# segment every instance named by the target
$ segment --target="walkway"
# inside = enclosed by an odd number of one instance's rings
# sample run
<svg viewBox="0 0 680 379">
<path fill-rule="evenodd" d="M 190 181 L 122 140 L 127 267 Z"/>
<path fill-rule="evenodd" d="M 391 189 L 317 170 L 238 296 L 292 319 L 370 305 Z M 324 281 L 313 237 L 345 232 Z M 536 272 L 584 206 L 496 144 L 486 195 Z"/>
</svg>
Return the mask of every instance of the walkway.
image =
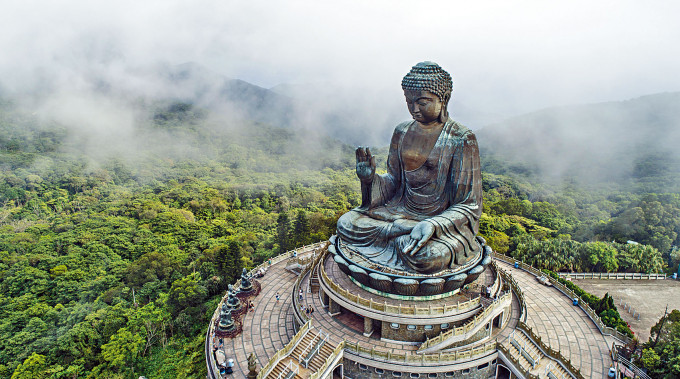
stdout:
<svg viewBox="0 0 680 379">
<path fill-rule="evenodd" d="M 379 350 L 390 351 L 400 354 L 416 352 L 419 344 L 410 344 L 383 341 L 379 340 L 380 330 L 376 329 L 371 337 L 363 336 L 364 326 L 363 318 L 347 311 L 335 317 L 331 317 L 323 306 L 318 290 L 309 291 L 309 281 L 306 277 L 302 282 L 302 287 L 304 295 L 303 305 L 307 307 L 311 306 L 315 311 L 312 316 L 314 328 L 319 328 L 328 333 L 333 344 L 338 344 L 345 339 L 352 342 L 356 342 L 367 347 L 372 346 Z M 468 300 L 473 296 L 479 296 L 478 291 L 461 294 L 457 294 L 447 299 L 418 302 L 419 306 L 426 304 L 441 304 L 445 302 L 463 302 Z M 366 298 L 377 297 L 362 289 L 348 279 L 343 279 L 342 286 L 354 293 L 359 293 Z M 485 287 L 489 283 L 493 282 L 494 276 L 489 269 L 471 285 L 477 288 Z M 346 278 L 334 264 L 328 263 L 332 260 L 326 259 L 326 269 L 337 278 Z M 387 299 L 386 302 L 398 305 L 400 300 Z"/>
<path fill-rule="evenodd" d="M 272 356 L 289 342 L 295 334 L 293 325 L 292 302 L 292 290 L 296 275 L 285 269 L 287 259 L 270 267 L 264 278 L 259 279 L 262 287 L 260 295 L 250 300 L 254 303 L 254 309 L 245 314 L 243 320 L 243 332 L 233 339 L 224 338 L 223 350 L 227 359 L 234 359 L 235 363 L 233 378 L 245 378 L 248 372 L 247 365 L 247 356 L 254 352 L 256 358 L 258 370 L 267 364 Z M 275 300 L 277 291 L 280 296 L 280 301 Z"/>
<path fill-rule="evenodd" d="M 547 287 L 537 282 L 534 275 L 519 269 L 515 269 L 510 265 L 504 262 L 496 260 L 497 265 L 512 275 L 525 295 L 528 315 L 526 323 L 548 344 L 553 348 L 559 350 L 586 378 L 604 378 L 612 362 L 609 353 L 610 344 L 600 332 L 583 310 L 572 305 L 570 299 L 553 287 Z"/>
<path fill-rule="evenodd" d="M 379 331 L 374 332 L 374 336 L 366 337 L 363 334 L 364 323 L 363 318 L 350 312 L 345 312 L 335 317 L 331 317 L 323 305 L 318 290 L 309 291 L 309 280 L 305 279 L 303 283 L 304 300 L 303 302 L 306 307 L 311 306 L 314 310 L 312 317 L 314 327 L 322 330 L 328 333 L 331 341 L 335 346 L 345 339 L 355 342 L 367 347 L 372 346 L 385 351 L 392 350 L 396 353 L 415 353 L 417 346 L 397 343 L 384 342 L 374 337 Z"/>
</svg>

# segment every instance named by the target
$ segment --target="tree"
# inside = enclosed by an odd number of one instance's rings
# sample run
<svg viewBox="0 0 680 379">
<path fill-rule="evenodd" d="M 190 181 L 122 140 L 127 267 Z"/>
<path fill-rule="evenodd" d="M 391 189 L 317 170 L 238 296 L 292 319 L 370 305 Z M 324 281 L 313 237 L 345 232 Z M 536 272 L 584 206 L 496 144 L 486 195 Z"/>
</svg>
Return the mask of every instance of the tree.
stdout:
<svg viewBox="0 0 680 379">
<path fill-rule="evenodd" d="M 309 243 L 310 231 L 310 222 L 309 218 L 307 214 L 304 210 L 298 210 L 294 223 L 292 234 L 293 247 L 300 247 L 305 245 Z"/>
<path fill-rule="evenodd" d="M 113 368 L 121 369 L 126 364 L 130 364 L 130 369 L 134 371 L 134 365 L 138 355 L 144 344 L 144 338 L 138 334 L 132 332 L 127 328 L 120 328 L 117 333 L 110 337 L 110 342 L 102 346 L 102 356 Z"/>
<path fill-rule="evenodd" d="M 215 264 L 219 274 L 222 278 L 224 283 L 234 283 L 240 275 L 243 267 L 241 258 L 242 256 L 242 245 L 236 241 L 232 240 L 225 244 L 221 244 L 213 247 L 209 251 L 214 257 Z"/>
<path fill-rule="evenodd" d="M 618 269 L 617 250 L 612 245 L 602 242 L 592 242 L 592 243 L 581 244 L 581 255 L 589 264 L 595 272 L 614 272 Z"/>
<path fill-rule="evenodd" d="M 280 212 L 277 221 L 277 228 L 276 230 L 277 234 L 276 241 L 278 244 L 278 252 L 282 253 L 291 249 L 292 245 L 290 229 L 290 220 L 287 212 Z"/>
<path fill-rule="evenodd" d="M 132 309 L 129 316 L 128 326 L 133 328 L 134 331 L 145 336 L 145 344 L 141 355 L 144 356 L 149 348 L 159 341 L 165 346 L 166 342 L 166 333 L 171 317 L 168 311 L 163 305 L 167 299 L 167 295 L 164 295 L 159 301 L 162 305 L 158 306 L 154 303 L 149 303 L 142 307 Z"/>
<path fill-rule="evenodd" d="M 651 370 L 655 370 L 660 362 L 660 358 L 653 348 L 645 348 L 642 352 L 641 360 L 645 368 Z"/>
<path fill-rule="evenodd" d="M 152 252 L 143 255 L 137 260 L 129 265 L 126 270 L 126 278 L 129 285 L 139 289 L 147 282 L 164 281 L 169 279 L 175 268 L 173 262 L 165 255 L 158 252 Z"/>
<path fill-rule="evenodd" d="M 200 317 L 201 311 L 200 306 L 202 305 L 207 292 L 205 288 L 199 284 L 199 273 L 193 273 L 185 277 L 177 280 L 172 283 L 167 303 L 174 318 L 181 313 L 180 312 L 185 311 L 191 316 Z"/>
<path fill-rule="evenodd" d="M 34 379 L 47 378 L 48 374 L 47 371 L 49 367 L 46 363 L 45 356 L 35 353 L 34 353 L 26 359 L 23 363 L 19 365 L 13 374 L 12 373 L 11 379 Z"/>
</svg>

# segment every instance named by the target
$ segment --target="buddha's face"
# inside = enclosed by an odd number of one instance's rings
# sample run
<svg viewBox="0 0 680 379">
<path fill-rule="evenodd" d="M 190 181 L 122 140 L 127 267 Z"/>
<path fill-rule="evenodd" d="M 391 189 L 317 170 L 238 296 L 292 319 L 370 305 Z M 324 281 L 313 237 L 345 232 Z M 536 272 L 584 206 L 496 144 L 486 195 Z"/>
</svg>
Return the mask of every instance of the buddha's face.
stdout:
<svg viewBox="0 0 680 379">
<path fill-rule="evenodd" d="M 405 90 L 404 93 L 408 109 L 414 120 L 415 120 L 421 124 L 426 125 L 439 121 L 439 117 L 442 109 L 445 105 L 437 95 L 428 91 L 414 90 Z"/>
</svg>

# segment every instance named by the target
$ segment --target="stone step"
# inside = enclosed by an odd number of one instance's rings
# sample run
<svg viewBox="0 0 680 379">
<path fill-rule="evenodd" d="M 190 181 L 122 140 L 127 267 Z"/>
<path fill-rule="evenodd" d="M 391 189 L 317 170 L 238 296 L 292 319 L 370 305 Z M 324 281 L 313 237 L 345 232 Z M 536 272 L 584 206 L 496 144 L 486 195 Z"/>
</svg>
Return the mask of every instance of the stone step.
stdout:
<svg viewBox="0 0 680 379">
<path fill-rule="evenodd" d="M 508 342 L 509 343 L 505 346 L 513 357 L 515 359 L 519 361 L 521 367 L 528 372 L 532 370 L 532 366 L 530 362 L 523 356 L 521 355 L 519 350 L 513 345 Z"/>
<path fill-rule="evenodd" d="M 534 370 L 532 370 L 532 374 L 539 375 L 542 379 L 543 377 L 550 378 L 546 373 L 546 368 L 551 365 L 551 370 L 555 378 L 560 379 L 569 379 L 573 377 L 556 362 L 545 358 L 545 362 L 541 362 L 541 364 Z"/>
<path fill-rule="evenodd" d="M 538 346 L 533 343 L 527 336 L 517 330 L 513 335 L 515 340 L 517 340 L 520 344 L 533 358 L 538 359 L 543 359 L 544 355 L 540 350 Z"/>
<path fill-rule="evenodd" d="M 317 334 L 310 331 L 305 334 L 305 335 L 297 345 L 290 355 L 292 357 L 297 361 L 304 348 L 305 349 L 308 347 L 312 340 L 316 338 Z"/>
<path fill-rule="evenodd" d="M 309 367 L 312 371 L 316 371 L 324 365 L 329 356 L 330 357 L 334 350 L 334 347 L 327 341 L 321 348 L 318 353 L 310 362 Z"/>
<path fill-rule="evenodd" d="M 290 360 L 286 359 L 284 359 L 279 362 L 269 374 L 267 377 L 269 379 L 274 379 L 278 378 L 281 373 L 285 371 L 284 375 L 282 375 L 282 378 L 286 376 L 290 371 L 286 369 L 286 366 Z M 295 379 L 302 379 L 302 377 L 298 374 L 297 374 L 292 378 Z M 294 359 L 292 359 L 292 360 L 294 364 L 299 366 L 299 363 Z"/>
</svg>

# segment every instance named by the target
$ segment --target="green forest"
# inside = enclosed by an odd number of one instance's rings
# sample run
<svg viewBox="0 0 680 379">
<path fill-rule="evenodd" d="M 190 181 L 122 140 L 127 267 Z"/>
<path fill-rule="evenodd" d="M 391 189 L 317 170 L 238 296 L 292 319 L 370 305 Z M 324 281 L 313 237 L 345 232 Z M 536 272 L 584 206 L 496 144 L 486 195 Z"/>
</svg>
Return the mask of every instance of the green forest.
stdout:
<svg viewBox="0 0 680 379">
<path fill-rule="evenodd" d="M 354 172 L 354 148 L 314 132 L 279 128 L 269 125 L 219 119 L 206 110 L 181 102 L 145 102 L 135 105 L 137 117 L 130 143 L 109 144 L 128 149 L 87 149 L 98 137 L 94 134 L 43 118 L 7 99 L 0 99 L 0 352 L 0 378 L 136 378 L 141 375 L 170 378 L 204 378 L 206 373 L 203 351 L 205 327 L 228 284 L 233 283 L 243 267 L 250 268 L 268 258 L 292 248 L 326 239 L 333 234 L 338 217 L 360 203 L 359 182 Z M 479 231 L 494 249 L 541 268 L 554 271 L 675 272 L 680 262 L 680 194 L 623 183 L 589 186 L 566 179 L 559 183 L 544 184 L 524 169 L 483 154 L 484 212 Z M 377 148 L 378 167 L 384 167 L 386 150 Z M 630 179 L 649 184 L 648 177 Z M 650 362 L 657 358 L 647 351 Z"/>
</svg>

